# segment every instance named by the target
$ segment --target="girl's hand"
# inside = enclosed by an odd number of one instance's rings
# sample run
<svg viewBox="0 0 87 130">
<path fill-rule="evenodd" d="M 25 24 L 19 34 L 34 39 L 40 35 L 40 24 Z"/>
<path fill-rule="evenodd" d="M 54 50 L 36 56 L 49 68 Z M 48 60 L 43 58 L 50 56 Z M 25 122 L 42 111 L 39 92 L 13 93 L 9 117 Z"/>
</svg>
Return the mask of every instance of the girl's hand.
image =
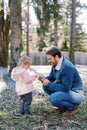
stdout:
<svg viewBox="0 0 87 130">
<path fill-rule="evenodd" d="M 36 79 L 37 77 L 37 75 L 33 75 L 32 78 Z"/>
<path fill-rule="evenodd" d="M 37 79 L 42 82 L 44 79 L 42 76 L 37 76 Z"/>
</svg>

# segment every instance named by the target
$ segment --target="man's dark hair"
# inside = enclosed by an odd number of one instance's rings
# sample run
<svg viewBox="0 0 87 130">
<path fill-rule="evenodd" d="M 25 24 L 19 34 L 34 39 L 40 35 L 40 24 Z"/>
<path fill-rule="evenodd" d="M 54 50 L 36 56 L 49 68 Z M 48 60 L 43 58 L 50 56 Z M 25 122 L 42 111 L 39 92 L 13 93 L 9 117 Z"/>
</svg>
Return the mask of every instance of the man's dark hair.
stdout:
<svg viewBox="0 0 87 130">
<path fill-rule="evenodd" d="M 52 47 L 51 49 L 46 52 L 46 55 L 52 55 L 54 58 L 57 54 L 59 58 L 61 58 L 61 54 L 60 50 L 56 47 Z"/>
</svg>

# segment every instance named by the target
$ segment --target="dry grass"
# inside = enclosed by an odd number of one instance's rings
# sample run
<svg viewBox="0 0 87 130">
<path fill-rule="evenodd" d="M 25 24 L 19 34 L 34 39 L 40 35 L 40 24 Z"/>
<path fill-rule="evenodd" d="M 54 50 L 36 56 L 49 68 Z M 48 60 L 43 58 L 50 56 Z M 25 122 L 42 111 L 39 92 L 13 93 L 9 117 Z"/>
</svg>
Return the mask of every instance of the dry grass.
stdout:
<svg viewBox="0 0 87 130">
<path fill-rule="evenodd" d="M 27 118 L 23 116 L 15 116 L 15 114 L 14 113 L 20 109 L 20 99 L 16 94 L 14 88 L 12 89 L 10 89 L 1 94 L 0 99 L 0 130 L 65 130 L 87 130 L 87 99 L 86 97 L 84 101 L 81 105 L 79 110 L 75 115 L 71 116 L 67 116 L 62 113 L 64 112 L 61 112 L 52 107 L 48 100 L 48 98 L 46 94 L 43 91 L 41 87 L 41 83 L 39 81 L 35 81 L 34 83 L 36 90 L 35 94 L 34 92 L 33 101 L 31 107 L 32 112 L 36 115 L 33 117 Z M 87 75 L 84 70 L 84 76 L 82 78 L 84 85 L 85 96 L 87 97 Z M 5 77 L 6 80 L 10 81 L 8 78 L 9 77 Z M 11 83 L 11 85 L 13 85 L 12 82 Z M 83 76 L 83 73 L 81 73 L 82 74 Z"/>
<path fill-rule="evenodd" d="M 77 114 L 72 116 L 66 116 L 61 112 L 58 111 L 51 106 L 47 98 L 47 97 L 43 91 L 42 91 L 40 82 L 36 81 L 35 83 L 37 92 L 34 94 L 33 101 L 31 106 L 32 110 L 35 115 L 34 117 L 26 118 L 23 116 L 16 116 L 13 114 L 14 112 L 19 110 L 20 104 L 20 100 L 18 96 L 16 94 L 14 90 L 14 89 L 9 90 L 5 92 L 1 95 L 0 104 L 0 130 L 64 130 L 62 129 L 71 130 L 87 130 L 87 99 L 85 99 L 85 100 L 82 105 L 81 105 L 79 110 Z M 85 95 L 87 95 L 87 88 L 85 85 Z"/>
</svg>

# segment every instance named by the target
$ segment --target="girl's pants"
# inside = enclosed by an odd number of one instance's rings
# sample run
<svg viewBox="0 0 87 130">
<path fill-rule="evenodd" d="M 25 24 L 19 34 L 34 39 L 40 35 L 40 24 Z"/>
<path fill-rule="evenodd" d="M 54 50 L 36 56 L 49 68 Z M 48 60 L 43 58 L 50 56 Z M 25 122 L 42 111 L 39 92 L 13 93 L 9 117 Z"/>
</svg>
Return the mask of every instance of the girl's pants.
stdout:
<svg viewBox="0 0 87 130">
<path fill-rule="evenodd" d="M 22 103 L 21 110 L 21 114 L 26 114 L 24 113 L 29 114 L 30 113 L 29 106 L 31 105 L 32 99 L 32 92 L 29 93 L 21 96 Z"/>
</svg>

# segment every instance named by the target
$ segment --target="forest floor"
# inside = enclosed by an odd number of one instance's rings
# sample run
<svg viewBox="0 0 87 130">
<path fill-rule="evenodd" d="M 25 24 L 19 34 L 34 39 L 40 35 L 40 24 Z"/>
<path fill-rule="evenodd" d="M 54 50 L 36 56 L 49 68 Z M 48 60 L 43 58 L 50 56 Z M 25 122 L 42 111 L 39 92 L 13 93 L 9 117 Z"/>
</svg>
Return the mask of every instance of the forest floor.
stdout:
<svg viewBox="0 0 87 130">
<path fill-rule="evenodd" d="M 78 112 L 74 115 L 68 116 L 69 115 L 64 115 L 64 113 L 57 110 L 49 103 L 47 95 L 43 92 L 40 81 L 36 80 L 34 83 L 34 85 L 36 89 L 35 93 L 33 95 L 33 101 L 31 105 L 31 109 L 35 116 L 31 117 L 28 117 L 15 115 L 16 112 L 19 111 L 20 107 L 20 99 L 16 94 L 15 89 L 15 85 L 13 81 L 7 75 L 8 72 L 6 68 L 4 68 L 0 67 L 0 83 L 4 82 L 8 85 L 8 89 L 2 93 L 0 95 L 0 130 L 65 130 L 87 130 L 87 98 L 85 98 L 84 102 L 80 105 L 80 108 Z M 77 68 L 82 78 L 84 86 L 84 92 L 86 97 L 87 97 L 87 67 L 85 66 L 76 65 Z M 42 74 L 47 75 L 48 74 L 50 70 L 50 66 L 33 66 L 34 69 L 38 71 L 36 72 L 44 73 Z"/>
</svg>

